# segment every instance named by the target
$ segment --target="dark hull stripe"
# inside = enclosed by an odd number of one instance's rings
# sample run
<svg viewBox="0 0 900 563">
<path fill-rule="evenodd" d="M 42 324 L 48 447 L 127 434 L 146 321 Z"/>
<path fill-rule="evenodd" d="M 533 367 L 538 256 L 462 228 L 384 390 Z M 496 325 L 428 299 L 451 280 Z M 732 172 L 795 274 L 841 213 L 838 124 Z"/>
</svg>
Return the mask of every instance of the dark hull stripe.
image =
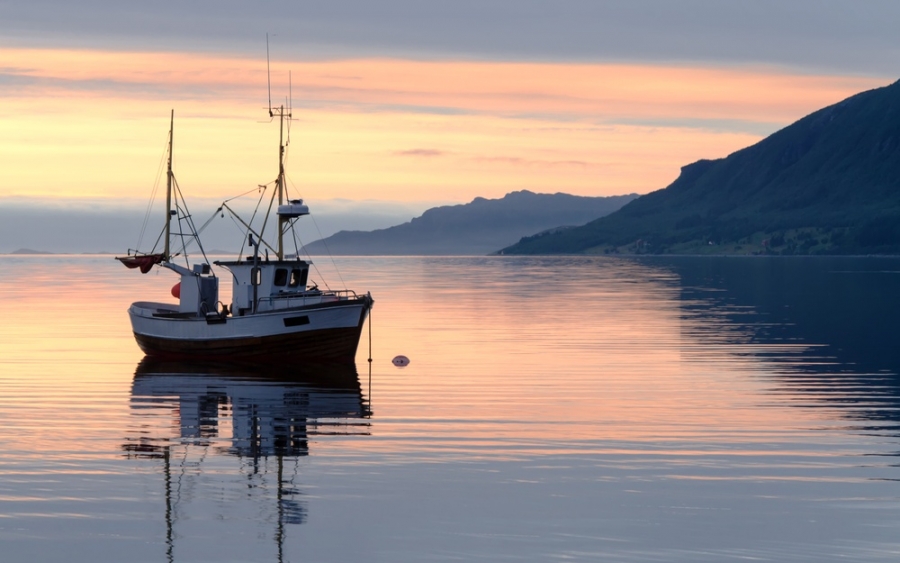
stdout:
<svg viewBox="0 0 900 563">
<path fill-rule="evenodd" d="M 135 333 L 136 341 L 145 354 L 156 357 L 176 359 L 205 359 L 246 358 L 264 356 L 283 358 L 344 360 L 351 361 L 355 358 L 361 331 L 360 327 L 301 332 L 263 337 L 256 337 L 214 340 L 183 340 L 154 337 Z"/>
</svg>

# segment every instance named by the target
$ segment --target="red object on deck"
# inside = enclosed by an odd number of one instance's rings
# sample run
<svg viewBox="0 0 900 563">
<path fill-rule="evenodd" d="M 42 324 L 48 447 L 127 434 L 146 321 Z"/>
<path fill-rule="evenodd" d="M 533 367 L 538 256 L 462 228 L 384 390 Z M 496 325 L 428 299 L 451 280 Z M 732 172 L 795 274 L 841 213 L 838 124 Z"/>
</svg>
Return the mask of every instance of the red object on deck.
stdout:
<svg viewBox="0 0 900 563">
<path fill-rule="evenodd" d="M 180 294 L 181 282 L 177 282 L 171 289 L 171 293 L 173 297 L 180 299 Z"/>
</svg>

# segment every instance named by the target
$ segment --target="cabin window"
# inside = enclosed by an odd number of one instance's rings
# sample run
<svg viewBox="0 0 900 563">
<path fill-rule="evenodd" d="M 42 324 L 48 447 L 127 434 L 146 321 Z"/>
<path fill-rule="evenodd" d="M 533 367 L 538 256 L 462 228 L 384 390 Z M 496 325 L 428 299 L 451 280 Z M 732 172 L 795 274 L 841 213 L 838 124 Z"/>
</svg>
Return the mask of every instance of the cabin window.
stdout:
<svg viewBox="0 0 900 563">
<path fill-rule="evenodd" d="M 274 285 L 278 287 L 283 287 L 287 282 L 287 269 L 281 268 L 276 269 L 274 279 Z"/>
<path fill-rule="evenodd" d="M 261 270 L 258 266 L 251 269 L 251 285 L 257 286 L 261 284 Z"/>
<path fill-rule="evenodd" d="M 289 286 L 293 288 L 300 287 L 305 287 L 307 280 L 308 274 L 308 270 L 304 269 L 293 269 L 291 272 L 291 277 Z"/>
</svg>

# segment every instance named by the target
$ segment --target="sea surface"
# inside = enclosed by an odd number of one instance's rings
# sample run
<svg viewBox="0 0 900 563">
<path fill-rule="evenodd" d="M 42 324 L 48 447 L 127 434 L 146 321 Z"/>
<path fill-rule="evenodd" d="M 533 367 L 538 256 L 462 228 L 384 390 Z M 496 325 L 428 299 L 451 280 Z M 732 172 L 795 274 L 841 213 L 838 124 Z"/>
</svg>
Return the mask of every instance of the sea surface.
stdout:
<svg viewBox="0 0 900 563">
<path fill-rule="evenodd" d="M 900 258 L 738 258 L 414 257 L 318 258 L 313 279 L 372 293 L 376 302 L 354 366 L 302 365 L 262 368 L 146 361 L 134 342 L 125 310 L 134 300 L 166 300 L 176 277 L 165 270 L 144 275 L 124 269 L 109 256 L 4 256 L 0 258 L 0 560 L 7 562 L 348 562 L 511 561 L 544 562 L 899 561 L 900 544 Z M 391 359 L 402 353 L 410 365 L 396 368 Z"/>
</svg>

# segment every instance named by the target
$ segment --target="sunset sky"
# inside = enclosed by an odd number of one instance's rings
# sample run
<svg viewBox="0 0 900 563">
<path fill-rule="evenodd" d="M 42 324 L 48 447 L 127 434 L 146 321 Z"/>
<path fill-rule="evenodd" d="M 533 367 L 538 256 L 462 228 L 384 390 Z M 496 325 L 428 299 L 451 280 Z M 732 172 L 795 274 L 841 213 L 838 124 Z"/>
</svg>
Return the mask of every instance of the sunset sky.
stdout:
<svg viewBox="0 0 900 563">
<path fill-rule="evenodd" d="M 294 115 L 287 165 L 291 188 L 325 218 L 325 230 L 386 226 L 402 222 L 433 205 L 466 202 L 477 196 L 495 198 L 517 189 L 590 195 L 644 193 L 664 187 L 677 177 L 680 167 L 700 158 L 721 158 L 830 103 L 896 80 L 900 54 L 894 25 L 900 18 L 897 2 L 801 1 L 714 1 L 546 2 L 505 0 L 443 3 L 409 2 L 160 2 L 141 5 L 93 0 L 67 4 L 58 1 L 0 2 L 0 213 L 24 218 L 37 209 L 91 211 L 143 208 L 152 190 L 164 149 L 170 109 L 175 109 L 175 172 L 189 198 L 203 208 L 273 180 L 277 172 L 277 123 L 267 123 L 266 32 L 270 34 L 272 95 L 275 106 L 292 94 Z M 27 245 L 2 228 L 0 252 Z"/>
</svg>

